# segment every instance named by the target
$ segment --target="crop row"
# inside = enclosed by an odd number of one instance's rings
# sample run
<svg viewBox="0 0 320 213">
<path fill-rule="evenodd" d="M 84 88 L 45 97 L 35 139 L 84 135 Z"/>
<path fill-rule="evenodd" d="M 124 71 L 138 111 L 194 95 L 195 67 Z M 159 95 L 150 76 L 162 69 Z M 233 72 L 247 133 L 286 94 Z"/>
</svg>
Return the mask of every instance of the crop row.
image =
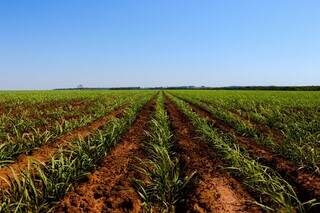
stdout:
<svg viewBox="0 0 320 213">
<path fill-rule="evenodd" d="M 164 98 L 162 94 L 158 96 L 156 104 L 156 111 L 150 123 L 150 129 L 148 133 L 148 137 L 144 144 L 144 149 L 148 156 L 148 160 L 140 160 L 140 164 L 137 169 L 143 178 L 134 180 L 138 194 L 140 195 L 144 207 L 147 212 L 175 212 L 176 206 L 181 202 L 186 187 L 194 175 L 186 176 L 182 175 L 180 169 L 181 165 L 173 150 L 173 139 L 169 124 L 169 119 L 167 113 L 164 108 Z"/>
<path fill-rule="evenodd" d="M 218 105 L 221 101 L 218 102 L 210 101 L 210 96 L 197 97 L 196 94 L 178 94 L 180 97 L 194 104 L 203 108 L 219 119 L 231 126 L 240 134 L 248 136 L 252 138 L 259 143 L 266 146 L 274 152 L 283 156 L 294 163 L 299 167 L 308 169 L 313 172 L 320 174 L 320 146 L 319 148 L 320 124 L 316 116 L 312 118 L 305 118 L 297 119 L 295 115 L 291 115 L 278 112 L 279 115 L 275 115 L 274 112 L 270 114 L 260 114 L 256 111 L 245 111 L 238 114 L 236 113 L 240 107 L 232 109 L 228 109 L 231 107 L 222 106 L 227 104 Z M 271 119 L 272 116 L 282 121 L 277 126 L 284 126 L 282 131 L 278 131 L 283 128 L 279 128 L 266 122 L 260 122 L 257 120 L 263 120 L 267 118 Z M 271 131 L 277 131 L 278 136 L 269 133 Z M 247 115 L 254 113 L 254 118 Z M 256 127 L 258 126 L 263 127 L 262 130 Z"/>
<path fill-rule="evenodd" d="M 184 112 L 191 121 L 199 133 L 223 158 L 230 173 L 239 178 L 248 189 L 254 193 L 261 207 L 267 210 L 280 210 L 288 212 L 292 212 L 295 209 L 301 212 L 307 211 L 308 208 L 314 204 L 315 200 L 311 200 L 305 203 L 300 201 L 292 186 L 285 180 L 274 170 L 269 167 L 262 165 L 250 157 L 245 150 L 239 147 L 233 137 L 223 134 L 211 126 L 206 119 L 200 118 L 198 114 L 193 111 L 187 103 L 173 96 L 169 96 L 183 113 Z"/>
<path fill-rule="evenodd" d="M 290 140 L 298 141 L 301 140 L 307 143 L 319 144 L 320 139 L 319 132 L 320 120 L 319 122 L 320 112 L 319 93 L 307 92 L 296 93 L 280 92 L 264 92 L 260 91 L 242 92 L 224 92 L 193 91 L 191 92 L 175 91 L 175 94 L 179 94 L 184 96 L 188 96 L 203 102 L 208 103 L 214 107 L 220 108 L 235 112 L 255 122 L 267 125 L 270 127 L 279 129 L 284 132 L 284 136 Z"/>
<path fill-rule="evenodd" d="M 16 133 L 14 138 L 7 137 L 9 138 L 0 144 L 0 166 L 3 166 L 15 160 L 20 154 L 24 153 L 28 154 L 35 148 L 54 140 L 63 134 L 72 130 L 76 128 L 84 126 L 87 124 L 109 112 L 122 105 L 127 101 L 123 98 L 120 98 L 106 104 L 104 105 L 98 105 L 97 107 L 93 107 L 92 113 L 82 112 L 79 118 L 72 120 L 65 120 L 61 123 L 57 122 L 51 128 L 47 129 L 38 129 L 34 128 L 33 131 L 27 134 L 21 133 L 19 128 L 15 128 Z"/>
<path fill-rule="evenodd" d="M 54 143 L 62 135 L 72 134 L 71 130 L 81 126 L 86 126 L 81 131 L 91 132 L 80 137 L 67 140 L 66 144 L 57 146 L 47 160 L 30 160 L 28 166 L 18 171 L 12 170 L 12 175 L 3 177 L 0 196 L 0 212 L 41 212 L 58 211 L 63 208 L 72 209 L 92 210 L 103 203 L 105 210 L 120 208 L 124 212 L 140 208 L 141 203 L 145 212 L 178 212 L 189 207 L 206 210 L 219 209 L 211 207 L 225 201 L 230 211 L 243 208 L 276 212 L 306 212 L 316 204 L 315 191 L 305 191 L 309 197 L 302 195 L 305 185 L 299 185 L 301 181 L 313 183 L 319 176 L 319 148 L 317 138 L 317 120 L 320 116 L 316 100 L 310 101 L 302 96 L 297 102 L 291 101 L 289 94 L 267 94 L 263 97 L 245 92 L 240 94 L 214 93 L 201 91 L 176 91 L 164 92 L 152 99 L 153 91 L 92 93 L 88 90 L 88 94 L 75 92 L 73 97 L 68 93 L 57 99 L 51 94 L 35 94 L 33 99 L 28 99 L 19 93 L 15 98 L 9 97 L 0 102 L 0 110 L 16 101 L 20 103 L 18 111 L 23 112 L 23 104 L 29 105 L 46 104 L 44 96 L 57 105 L 29 117 L 33 112 L 28 108 L 23 119 L 32 119 L 31 125 L 39 125 L 32 137 L 26 136 L 27 129 L 18 130 L 15 137 L 8 137 L 0 145 L 0 158 L 4 169 L 10 168 L 7 164 L 14 161 L 23 153 L 33 155 L 35 149 L 41 150 L 44 144 Z M 76 118 L 65 121 L 68 126 L 48 127 L 33 123 L 43 116 L 61 112 L 60 120 L 69 116 Z M 292 173 L 285 173 L 269 162 L 281 158 L 284 157 L 283 166 L 294 165 L 293 173 L 305 172 L 310 179 L 292 181 Z M 107 181 L 102 181 L 90 188 L 96 178 L 103 178 Z M 251 147 L 260 148 L 265 153 L 253 152 Z M 101 123 L 89 131 L 89 126 L 97 122 Z M 301 132 L 294 135 L 295 128 L 302 128 Z M 220 193 L 219 189 L 228 191 L 227 195 Z M 245 201 L 230 201 L 234 199 L 243 199 L 247 195 Z M 16 114 L 1 114 L 11 116 L 18 118 Z M 232 196 L 227 200 L 223 200 L 224 196 Z M 105 172 L 112 167 L 115 171 Z M 264 157 L 271 153 L 270 159 Z M 83 207 L 83 201 L 89 203 Z M 287 164 L 287 159 L 294 163 Z M 9 133 L 8 128 L 2 132 Z M 277 159 L 273 159 L 274 152 Z M 189 206 L 188 201 L 194 203 Z"/>
<path fill-rule="evenodd" d="M 67 149 L 61 149 L 54 155 L 50 161 L 46 163 L 42 162 L 30 162 L 30 168 L 19 175 L 14 176 L 7 181 L 10 187 L 2 190 L 1 203 L 0 211 L 13 211 L 17 212 L 38 211 L 49 211 L 52 207 L 54 203 L 71 189 L 74 183 L 80 180 L 88 174 L 92 170 L 98 166 L 99 162 L 118 141 L 121 136 L 131 124 L 134 120 L 139 110 L 146 102 L 150 98 L 150 94 L 144 94 L 146 97 L 136 96 L 131 100 L 131 106 L 125 112 L 121 118 L 115 118 L 110 121 L 96 133 L 87 138 L 74 141 L 69 145 Z"/>
<path fill-rule="evenodd" d="M 114 98 L 113 99 L 109 94 L 98 99 L 92 99 L 84 100 L 78 99 L 66 100 L 52 103 L 47 101 L 43 102 L 37 102 L 30 105 L 23 105 L 19 107 L 19 111 L 15 111 L 17 107 L 9 107 L 9 111 L 0 115 L 0 141 L 11 140 L 19 140 L 23 136 L 27 137 L 36 131 L 42 131 L 46 130 L 50 131 L 50 128 L 54 128 L 58 125 L 64 125 L 64 122 L 75 120 L 84 115 L 99 116 L 99 114 L 104 108 L 112 103 Z M 114 99 L 124 99 L 126 96 L 120 96 Z"/>
</svg>

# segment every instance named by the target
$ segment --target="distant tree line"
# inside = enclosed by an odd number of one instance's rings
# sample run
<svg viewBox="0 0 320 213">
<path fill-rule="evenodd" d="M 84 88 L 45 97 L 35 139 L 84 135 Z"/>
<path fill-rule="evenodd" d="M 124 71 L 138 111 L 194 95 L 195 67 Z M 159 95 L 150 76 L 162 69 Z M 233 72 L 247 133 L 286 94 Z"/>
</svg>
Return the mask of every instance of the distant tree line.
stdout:
<svg viewBox="0 0 320 213">
<path fill-rule="evenodd" d="M 183 86 L 181 87 L 165 87 L 149 88 L 152 89 L 159 89 L 178 90 L 202 90 L 200 89 L 209 90 L 265 90 L 292 91 L 320 91 L 320 86 L 240 86 L 220 87 L 207 87 L 203 86 L 199 87 L 191 86 Z"/>
<path fill-rule="evenodd" d="M 220 87 L 209 87 L 203 86 L 199 87 L 195 86 L 187 86 L 165 87 L 108 87 L 94 88 L 84 87 L 81 85 L 77 86 L 79 87 L 73 88 L 66 88 L 54 89 L 57 90 L 202 90 L 254 90 L 262 90 L 293 91 L 320 91 L 320 86 L 240 86 Z"/>
<path fill-rule="evenodd" d="M 215 88 L 211 88 L 209 89 L 224 90 L 271 90 L 290 91 L 320 91 L 320 86 L 236 86 L 232 87 L 225 87 Z"/>
</svg>

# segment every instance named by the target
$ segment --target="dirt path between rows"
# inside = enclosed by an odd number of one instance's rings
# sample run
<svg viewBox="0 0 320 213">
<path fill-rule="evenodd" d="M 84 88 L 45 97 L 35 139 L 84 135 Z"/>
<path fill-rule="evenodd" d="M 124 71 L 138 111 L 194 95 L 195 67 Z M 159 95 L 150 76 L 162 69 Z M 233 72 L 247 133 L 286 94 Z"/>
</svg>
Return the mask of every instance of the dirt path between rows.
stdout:
<svg viewBox="0 0 320 213">
<path fill-rule="evenodd" d="M 294 186 L 297 193 L 301 200 L 306 201 L 315 198 L 320 201 L 320 177 L 312 174 L 307 171 L 298 168 L 298 167 L 281 156 L 277 155 L 267 148 L 260 145 L 254 140 L 250 138 L 242 136 L 236 132 L 233 128 L 224 122 L 214 117 L 211 113 L 200 107 L 188 102 L 194 112 L 195 112 L 202 117 L 207 118 L 210 123 L 216 128 L 220 130 L 225 133 L 231 133 L 236 137 L 236 141 L 244 147 L 248 151 L 251 156 L 261 163 L 275 169 L 287 180 Z"/>
<path fill-rule="evenodd" d="M 56 140 L 45 144 L 38 148 L 37 148 L 29 155 L 21 154 L 15 162 L 10 164 L 6 167 L 0 168 L 0 184 L 0 188 L 4 188 L 8 186 L 7 182 L 3 179 L 13 177 L 12 169 L 15 173 L 17 175 L 28 167 L 31 160 L 34 160 L 42 162 L 46 162 L 51 159 L 51 158 L 59 149 L 59 148 L 64 146 L 77 139 L 81 138 L 83 139 L 87 137 L 91 134 L 96 131 L 103 126 L 113 117 L 118 117 L 122 115 L 124 111 L 124 107 L 121 107 L 109 113 L 105 116 L 95 121 L 84 127 L 79 128 L 72 131 L 63 135 Z"/>
<path fill-rule="evenodd" d="M 209 146 L 198 138 L 195 133 L 194 128 L 184 115 L 183 113 L 179 111 L 173 103 L 167 97 L 166 106 L 174 132 L 176 142 L 175 144 L 176 152 L 183 165 L 186 175 L 190 175 L 193 171 L 197 172 L 196 176 L 198 181 L 187 195 L 185 204 L 179 207 L 179 212 L 256 212 L 260 212 L 259 208 L 253 204 L 254 200 L 248 193 L 240 183 L 226 173 L 221 167 L 223 165 L 219 158 Z"/>
<path fill-rule="evenodd" d="M 86 182 L 82 183 L 64 197 L 57 206 L 55 210 L 57 212 L 138 212 L 142 211 L 141 203 L 138 195 L 135 190 L 131 180 L 138 177 L 138 174 L 133 165 L 138 165 L 137 158 L 144 158 L 142 147 L 142 140 L 146 137 L 145 132 L 154 110 L 154 101 L 152 100 L 147 103 L 142 109 L 137 118 L 120 142 L 105 158 L 101 163 L 99 168 L 92 173 L 91 174 Z"/>
</svg>

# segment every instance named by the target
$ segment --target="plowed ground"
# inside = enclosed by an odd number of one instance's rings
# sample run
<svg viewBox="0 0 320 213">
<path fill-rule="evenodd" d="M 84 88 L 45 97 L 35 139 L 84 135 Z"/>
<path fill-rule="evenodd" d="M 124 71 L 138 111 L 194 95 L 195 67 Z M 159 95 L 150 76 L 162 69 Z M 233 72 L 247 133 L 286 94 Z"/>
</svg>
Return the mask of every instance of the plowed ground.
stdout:
<svg viewBox="0 0 320 213">
<path fill-rule="evenodd" d="M 167 99 L 166 107 L 167 107 L 174 132 L 176 140 L 176 147 L 178 155 L 183 165 L 185 173 L 189 176 L 193 171 L 197 171 L 197 181 L 187 195 L 184 205 L 180 205 L 180 212 L 186 212 L 188 211 L 193 212 L 260 212 L 259 208 L 253 205 L 254 200 L 238 181 L 229 176 L 221 167 L 223 165 L 219 158 L 207 144 L 199 139 L 195 133 L 194 129 L 190 123 L 180 111 L 178 111 L 174 104 Z"/>
<path fill-rule="evenodd" d="M 320 177 L 305 170 L 299 168 L 291 162 L 273 152 L 266 147 L 259 145 L 255 140 L 241 135 L 237 133 L 233 127 L 215 117 L 209 112 L 202 108 L 196 105 L 189 102 L 189 104 L 194 112 L 196 112 L 200 117 L 207 118 L 214 128 L 220 129 L 222 133 L 230 133 L 234 135 L 238 143 L 247 150 L 250 155 L 255 159 L 265 165 L 269 166 L 279 172 L 295 189 L 299 197 L 303 201 L 307 201 L 316 198 L 318 201 L 320 198 Z M 320 211 L 319 206 L 315 208 Z"/>
<path fill-rule="evenodd" d="M 187 118 L 167 96 L 165 102 L 165 107 L 168 113 L 171 129 L 174 136 L 173 145 L 174 153 L 180 162 L 183 175 L 190 175 L 196 171 L 195 177 L 187 189 L 187 193 L 183 194 L 182 202 L 177 204 L 176 212 L 218 212 L 222 213 L 231 212 L 263 212 L 255 203 L 254 196 L 236 179 L 231 176 L 223 169 L 224 163 L 209 145 L 195 132 L 195 128 Z M 75 185 L 58 203 L 54 208 L 54 212 L 144 212 L 142 201 L 136 191 L 132 180 L 142 178 L 136 168 L 140 160 L 146 160 L 147 156 L 144 151 L 143 142 L 146 137 L 149 124 L 155 110 L 155 99 L 152 99 L 142 108 L 133 124 L 119 142 L 100 163 L 96 170 L 92 171 L 85 180 Z M 191 109 L 201 117 L 205 117 L 210 121 L 214 128 L 218 128 L 221 132 L 232 133 L 235 137 L 237 142 L 247 150 L 251 156 L 264 164 L 271 166 L 292 183 L 299 194 L 305 200 L 311 197 L 320 197 L 320 181 L 318 177 L 299 169 L 285 159 L 280 156 L 276 155 L 266 148 L 259 145 L 254 140 L 240 135 L 229 125 L 213 116 L 208 111 L 190 103 Z M 85 137 L 106 123 L 111 116 L 120 116 L 123 111 L 120 109 L 93 123 L 84 129 L 79 129 L 65 136 L 56 143 L 45 145 L 31 155 L 39 160 L 44 161 L 57 151 L 58 147 L 77 137 Z M 22 156 L 10 167 L 19 169 L 26 167 L 29 156 Z M 0 175 L 10 175 L 9 167 L 0 169 Z"/>
<path fill-rule="evenodd" d="M 121 116 L 123 112 L 123 108 L 118 108 L 120 109 L 115 110 L 103 117 L 98 119 L 87 126 L 76 129 L 72 131 L 61 136 L 61 137 L 54 141 L 49 142 L 36 149 L 29 155 L 23 154 L 19 156 L 15 162 L 10 164 L 6 167 L 0 168 L 0 187 L 2 188 L 7 187 L 7 183 L 6 179 L 9 179 L 16 175 L 18 176 L 23 170 L 27 169 L 31 160 L 38 161 L 45 163 L 62 147 L 67 146 L 71 142 L 77 139 L 82 138 L 86 138 L 104 125 L 113 117 Z"/>
<path fill-rule="evenodd" d="M 154 106 L 153 102 L 149 102 L 142 109 L 137 118 L 129 130 L 121 140 L 119 144 L 111 152 L 101 163 L 99 168 L 90 175 L 87 181 L 78 186 L 64 197 L 56 208 L 56 212 L 141 212 L 142 208 L 140 200 L 138 195 L 135 191 L 134 187 L 132 183 L 132 178 L 138 178 L 138 174 L 133 165 L 138 165 L 137 158 L 144 159 L 144 154 L 142 148 L 142 141 L 145 136 L 145 130 L 154 110 Z"/>
</svg>

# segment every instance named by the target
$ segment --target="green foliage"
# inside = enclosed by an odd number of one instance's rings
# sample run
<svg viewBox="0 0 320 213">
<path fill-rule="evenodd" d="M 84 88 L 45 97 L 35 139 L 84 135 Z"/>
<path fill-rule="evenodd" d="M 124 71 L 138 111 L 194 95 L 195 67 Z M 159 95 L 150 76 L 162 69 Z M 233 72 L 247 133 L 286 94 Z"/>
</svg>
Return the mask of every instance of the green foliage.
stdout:
<svg viewBox="0 0 320 213">
<path fill-rule="evenodd" d="M 55 123 L 49 130 L 41 130 L 32 126 L 27 135 L 24 132 L 24 126 L 18 125 L 18 127 L 14 126 L 12 127 L 14 130 L 14 136 L 10 137 L 8 134 L 6 141 L 0 144 L 0 167 L 4 166 L 13 161 L 21 154 L 25 153 L 28 154 L 35 148 L 47 143 L 48 142 L 58 138 L 59 136 L 76 128 L 84 126 L 95 119 L 113 110 L 123 103 L 123 101 L 115 101 L 114 103 L 109 105 L 102 108 L 95 108 L 97 112 L 93 115 L 88 115 L 84 114 L 78 119 L 69 121 L 65 120 L 61 123 L 57 121 Z"/>
<path fill-rule="evenodd" d="M 181 91 L 175 91 L 174 94 L 205 109 L 217 118 L 224 121 L 235 129 L 238 133 L 255 139 L 257 142 L 267 146 L 274 152 L 283 156 L 296 164 L 299 168 L 305 168 L 320 175 L 320 112 L 318 100 L 319 93 L 313 92 L 284 92 L 240 91 L 236 92 L 226 91 L 213 91 L 209 92 L 201 91 L 191 91 L 187 92 Z M 284 137 L 284 141 L 276 142 L 273 138 L 258 130 L 249 123 L 263 125 L 268 128 L 280 130 Z M 240 117 L 235 116 L 232 112 L 236 112 Z"/>
<path fill-rule="evenodd" d="M 194 174 L 183 177 L 180 171 L 178 158 L 173 155 L 172 148 L 172 136 L 168 121 L 168 117 L 163 105 L 163 97 L 162 95 L 157 99 L 156 112 L 151 122 L 147 140 L 145 143 L 145 149 L 148 156 L 148 160 L 140 160 L 140 164 L 137 168 L 144 178 L 140 180 L 134 180 L 137 191 L 144 203 L 145 211 L 150 212 L 157 210 L 163 212 L 175 212 L 175 206 L 182 201 L 185 188 L 191 180 Z"/>
<path fill-rule="evenodd" d="M 280 177 L 275 171 L 268 167 L 261 165 L 257 162 L 249 157 L 245 151 L 240 149 L 232 137 L 222 135 L 209 124 L 206 119 L 201 118 L 191 110 L 189 106 L 183 101 L 171 96 L 172 99 L 182 111 L 186 114 L 198 131 L 209 143 L 224 159 L 228 165 L 227 169 L 235 175 L 242 179 L 243 183 L 252 191 L 254 191 L 257 196 L 259 196 L 260 206 L 270 211 L 279 211 L 290 212 L 297 210 L 300 212 L 305 212 L 310 206 L 314 204 L 315 200 L 312 200 L 307 203 L 300 202 L 295 192 L 290 184 Z"/>
<path fill-rule="evenodd" d="M 131 101 L 132 105 L 125 113 L 122 118 L 115 118 L 108 122 L 100 131 L 84 140 L 77 140 L 71 143 L 68 149 L 61 149 L 48 163 L 36 162 L 31 163 L 29 169 L 18 175 L 14 176 L 7 181 L 10 186 L 7 190 L 2 190 L 0 212 L 46 212 L 51 211 L 54 203 L 71 189 L 73 184 L 86 176 L 92 169 L 96 168 L 98 163 L 110 150 L 118 141 L 135 119 L 139 110 L 146 101 L 151 97 L 149 96 L 138 99 L 133 98 Z"/>
</svg>

